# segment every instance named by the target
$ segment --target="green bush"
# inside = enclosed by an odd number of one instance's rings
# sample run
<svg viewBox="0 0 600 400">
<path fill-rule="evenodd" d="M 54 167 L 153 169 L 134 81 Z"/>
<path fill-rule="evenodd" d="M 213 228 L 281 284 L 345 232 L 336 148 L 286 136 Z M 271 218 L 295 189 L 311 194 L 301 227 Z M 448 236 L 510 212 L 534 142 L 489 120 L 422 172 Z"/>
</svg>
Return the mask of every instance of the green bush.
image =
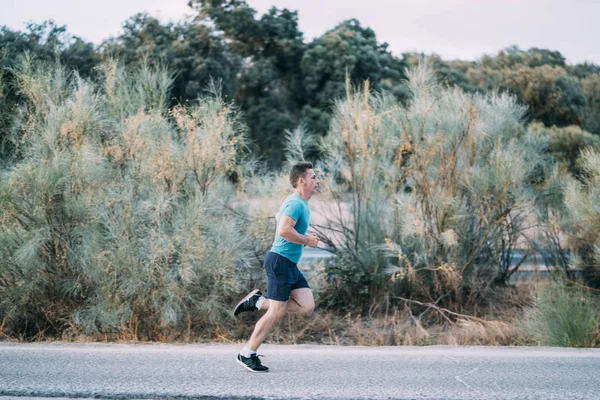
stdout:
<svg viewBox="0 0 600 400">
<path fill-rule="evenodd" d="M 568 241 L 573 253 L 572 266 L 581 272 L 583 278 L 590 287 L 600 288 L 600 153 L 587 148 L 582 153 L 578 161 L 578 165 L 581 170 L 582 182 L 573 180 L 568 182 L 565 187 L 565 204 L 570 216 L 568 223 L 564 228 L 568 235 Z"/>
<path fill-rule="evenodd" d="M 567 171 L 576 177 L 580 177 L 582 171 L 578 168 L 577 161 L 583 149 L 590 148 L 596 151 L 600 151 L 600 137 L 589 133 L 577 126 L 559 127 L 554 126 L 549 128 L 545 127 L 540 123 L 534 123 L 529 126 L 529 129 L 547 138 L 548 142 L 548 151 L 557 161 L 561 170 Z"/>
<path fill-rule="evenodd" d="M 328 135 L 323 139 L 324 169 L 323 190 L 329 201 L 338 204 L 327 216 L 328 222 L 320 231 L 339 256 L 325 270 L 330 283 L 323 297 L 331 304 L 355 307 L 363 312 L 387 296 L 413 296 L 430 301 L 443 300 L 443 304 L 461 307 L 478 299 L 492 284 L 505 284 L 516 269 L 511 266 L 515 250 L 524 237 L 527 218 L 534 206 L 534 186 L 545 166 L 543 138 L 525 130 L 522 121 L 525 110 L 509 95 L 469 95 L 458 89 L 439 87 L 432 78 L 433 73 L 425 64 L 409 73 L 408 89 L 414 94 L 407 106 L 402 106 L 390 95 L 369 93 L 368 84 L 361 93 L 348 89 L 347 100 L 337 102 Z"/>
<path fill-rule="evenodd" d="M 592 73 L 582 79 L 581 83 L 587 100 L 586 112 L 584 118 L 584 122 L 582 126 L 584 129 L 594 134 L 600 134 L 600 73 Z"/>
<path fill-rule="evenodd" d="M 539 290 L 531 307 L 524 310 L 524 325 L 528 333 L 541 345 L 568 347 L 590 347 L 594 345 L 596 330 L 598 323 L 597 307 L 592 296 L 584 289 L 568 287 L 561 284 L 544 286 Z"/>
<path fill-rule="evenodd" d="M 170 74 L 158 68 L 143 67 L 127 71 L 113 62 L 103 65 L 99 82 L 86 81 L 58 67 L 37 67 L 26 60 L 17 73 L 21 90 L 28 100 L 21 145 L 23 161 L 3 171 L 0 188 L 0 322 L 5 334 L 26 338 L 84 334 L 97 334 L 136 339 L 160 339 L 167 336 L 201 335 L 228 321 L 232 299 L 245 289 L 248 282 L 240 279 L 251 267 L 249 261 L 253 244 L 248 236 L 240 233 L 246 225 L 227 208 L 238 199 L 229 177 L 233 175 L 244 176 L 245 129 L 233 108 L 222 101 L 217 91 L 211 96 L 200 99 L 195 107 L 167 109 Z"/>
</svg>

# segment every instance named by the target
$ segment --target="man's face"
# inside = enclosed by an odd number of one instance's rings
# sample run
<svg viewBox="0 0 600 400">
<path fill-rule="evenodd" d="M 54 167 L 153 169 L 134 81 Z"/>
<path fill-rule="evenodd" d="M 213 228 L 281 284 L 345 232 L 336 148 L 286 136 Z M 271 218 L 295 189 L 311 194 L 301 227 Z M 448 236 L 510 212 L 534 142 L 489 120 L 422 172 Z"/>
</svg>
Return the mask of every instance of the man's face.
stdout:
<svg viewBox="0 0 600 400">
<path fill-rule="evenodd" d="M 308 169 L 306 172 L 305 178 L 300 178 L 301 180 L 300 184 L 301 183 L 306 192 L 313 194 L 317 192 L 319 184 L 319 180 L 316 175 L 313 169 Z"/>
</svg>

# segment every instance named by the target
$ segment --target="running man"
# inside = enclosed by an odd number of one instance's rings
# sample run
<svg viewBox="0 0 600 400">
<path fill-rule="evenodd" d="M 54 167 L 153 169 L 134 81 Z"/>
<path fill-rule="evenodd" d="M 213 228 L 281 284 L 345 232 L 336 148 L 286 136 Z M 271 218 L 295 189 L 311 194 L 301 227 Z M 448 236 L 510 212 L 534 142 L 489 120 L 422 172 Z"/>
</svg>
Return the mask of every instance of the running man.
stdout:
<svg viewBox="0 0 600 400">
<path fill-rule="evenodd" d="M 308 201 L 318 190 L 319 181 L 310 162 L 300 162 L 293 166 L 290 175 L 290 182 L 295 191 L 284 201 L 276 217 L 277 225 L 275 240 L 264 262 L 267 279 L 267 295 L 266 299 L 258 289 L 254 290 L 238 303 L 234 310 L 234 316 L 247 311 L 266 310 L 267 312 L 259 319 L 247 344 L 237 356 L 237 362 L 252 372 L 267 372 L 268 368 L 261 363 L 256 352 L 277 323 L 282 319 L 286 312 L 306 315 L 312 312 L 315 305 L 312 292 L 307 281 L 296 265 L 301 257 L 304 246 L 315 248 L 319 242 L 315 234 L 306 234 L 309 226 L 310 216 Z"/>
</svg>

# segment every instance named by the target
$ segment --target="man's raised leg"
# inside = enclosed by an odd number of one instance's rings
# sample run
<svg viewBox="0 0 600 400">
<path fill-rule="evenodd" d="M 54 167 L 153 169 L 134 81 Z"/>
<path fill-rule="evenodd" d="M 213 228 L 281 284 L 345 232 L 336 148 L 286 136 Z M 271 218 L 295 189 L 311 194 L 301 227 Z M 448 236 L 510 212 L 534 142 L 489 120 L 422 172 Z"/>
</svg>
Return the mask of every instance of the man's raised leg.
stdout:
<svg viewBox="0 0 600 400">
<path fill-rule="evenodd" d="M 290 298 L 287 303 L 286 313 L 290 313 L 302 315 L 307 315 L 311 313 L 314 309 L 315 305 L 314 299 L 311 288 L 301 288 L 299 289 L 295 289 L 290 292 Z M 269 309 L 271 300 L 266 299 L 262 304 L 260 309 L 265 311 Z"/>
<path fill-rule="evenodd" d="M 287 312 L 292 313 L 303 315 L 307 315 L 313 312 L 315 305 L 314 297 L 310 288 L 298 288 L 300 289 L 295 289 L 290 292 L 290 299 L 288 302 Z"/>
</svg>

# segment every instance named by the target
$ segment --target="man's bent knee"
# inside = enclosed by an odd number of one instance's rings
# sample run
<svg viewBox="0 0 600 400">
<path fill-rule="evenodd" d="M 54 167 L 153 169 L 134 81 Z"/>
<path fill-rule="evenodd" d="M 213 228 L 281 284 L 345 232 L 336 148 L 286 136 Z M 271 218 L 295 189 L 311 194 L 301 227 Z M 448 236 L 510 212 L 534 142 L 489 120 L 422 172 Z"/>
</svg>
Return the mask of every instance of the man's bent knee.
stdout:
<svg viewBox="0 0 600 400">
<path fill-rule="evenodd" d="M 297 290 L 292 291 L 291 297 L 298 306 L 296 313 L 302 315 L 306 315 L 310 314 L 314 311 L 315 305 L 314 298 L 310 289 L 308 288 L 295 289 Z"/>
<path fill-rule="evenodd" d="M 314 311 L 315 305 L 314 300 L 313 302 L 309 302 L 304 304 L 301 304 L 300 311 L 299 309 L 298 314 L 303 315 L 308 315 L 312 313 Z"/>
</svg>

